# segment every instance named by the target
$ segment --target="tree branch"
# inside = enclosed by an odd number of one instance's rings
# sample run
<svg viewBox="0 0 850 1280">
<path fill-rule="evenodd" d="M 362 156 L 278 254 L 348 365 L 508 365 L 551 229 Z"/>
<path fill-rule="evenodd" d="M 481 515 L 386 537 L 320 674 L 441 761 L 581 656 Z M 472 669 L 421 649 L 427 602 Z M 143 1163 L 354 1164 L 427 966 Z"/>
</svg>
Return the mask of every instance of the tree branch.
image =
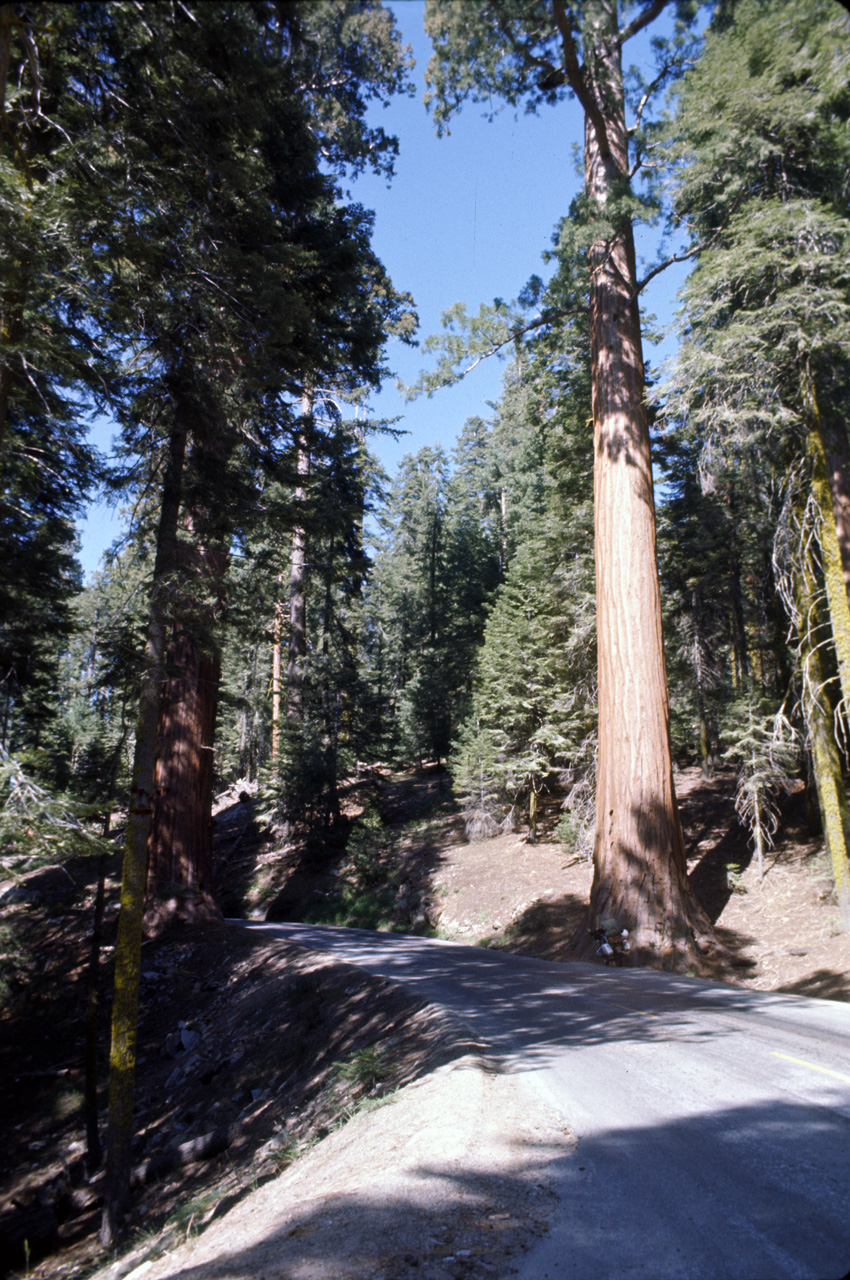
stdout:
<svg viewBox="0 0 850 1280">
<path fill-rule="evenodd" d="M 643 113 L 650 99 L 663 82 L 674 63 L 674 59 L 665 63 L 655 78 L 646 89 L 639 102 L 636 110 L 634 124 L 627 130 L 628 134 L 631 138 L 640 127 Z"/>
<path fill-rule="evenodd" d="M 567 82 L 583 108 L 594 129 L 601 156 L 606 159 L 610 156 L 610 147 L 606 125 L 598 104 L 586 80 L 583 69 L 579 63 L 577 50 L 571 26 L 563 0 L 553 0 L 553 10 L 556 24 L 560 33 L 564 56 L 564 69 Z"/>
<path fill-rule="evenodd" d="M 629 301 L 634 301 L 646 287 L 652 279 L 670 266 L 690 259 L 708 247 L 716 239 L 716 235 L 710 240 L 699 244 L 682 254 L 675 254 L 655 266 L 636 286 Z"/>
<path fill-rule="evenodd" d="M 618 39 L 621 46 L 640 31 L 650 24 L 662 12 L 670 0 L 653 0 L 643 12 L 639 14 L 624 28 L 619 32 Z"/>
<path fill-rule="evenodd" d="M 587 307 L 552 310 L 524 325 L 514 329 L 501 341 L 492 343 L 488 349 L 481 352 L 466 368 L 427 391 L 428 398 L 436 391 L 448 386 L 454 385 L 465 377 L 486 359 L 498 353 L 503 347 L 530 332 L 542 328 L 556 320 L 574 316 L 587 315 Z M 408 398 L 414 398 L 408 391 Z"/>
<path fill-rule="evenodd" d="M 510 28 L 504 15 L 499 11 L 496 16 L 500 30 L 515 52 L 546 73 L 546 77 L 552 80 L 552 87 L 555 87 L 555 78 L 562 74 L 557 71 L 548 60 L 533 53 L 530 41 L 521 43 Z"/>
<path fill-rule="evenodd" d="M 726 219 L 707 240 L 702 241 L 683 254 L 672 256 L 655 267 L 638 283 L 631 297 L 632 302 L 636 299 L 652 279 L 668 267 L 677 263 L 685 261 L 712 247 L 727 229 L 732 218 L 743 199 L 746 193 L 742 188 L 733 202 Z"/>
</svg>

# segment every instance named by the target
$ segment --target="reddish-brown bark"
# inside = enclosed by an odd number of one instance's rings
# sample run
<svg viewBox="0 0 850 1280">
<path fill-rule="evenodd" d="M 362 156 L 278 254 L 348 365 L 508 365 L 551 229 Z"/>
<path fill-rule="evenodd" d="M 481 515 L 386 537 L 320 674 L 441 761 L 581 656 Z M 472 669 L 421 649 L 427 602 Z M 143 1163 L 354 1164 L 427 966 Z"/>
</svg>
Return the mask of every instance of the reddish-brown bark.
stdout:
<svg viewBox="0 0 850 1280">
<path fill-rule="evenodd" d="M 217 652 L 205 652 L 194 637 L 175 626 L 168 652 L 167 667 L 171 673 L 166 680 L 160 717 L 159 741 L 149 862 L 145 927 L 148 935 L 156 932 L 175 919 L 188 922 L 222 917 L 213 897 L 212 817 L 214 735 L 221 664 Z"/>
<path fill-rule="evenodd" d="M 224 603 L 224 580 L 229 559 L 228 522 L 211 493 L 196 484 L 190 489 L 181 520 L 183 531 L 178 554 L 178 572 L 171 599 L 172 620 L 160 704 L 154 801 L 149 845 L 145 929 L 150 936 L 172 922 L 222 918 L 213 898 L 212 811 L 214 768 L 214 739 L 220 676 L 220 656 L 215 634 Z M 213 409 L 199 404 L 191 460 L 191 475 L 208 477 L 213 468 L 225 470 L 230 450 L 225 423 Z"/>
<path fill-rule="evenodd" d="M 632 227 L 629 218 L 611 204 L 628 190 L 628 153 L 616 0 L 593 0 L 595 47 L 584 51 L 584 87 L 596 103 L 605 131 L 585 112 L 585 186 L 592 205 L 615 222 L 610 237 L 593 245 L 589 254 L 594 438 L 594 489 L 599 697 L 599 753 L 594 875 L 587 925 L 592 929 L 609 916 L 630 930 L 633 960 L 658 965 L 693 963 L 699 950 L 712 943 L 712 926 L 688 887 L 682 829 L 673 785 L 667 688 L 656 555 L 654 500 Z M 577 955 L 589 954 L 595 947 L 586 928 L 573 940 Z"/>
</svg>

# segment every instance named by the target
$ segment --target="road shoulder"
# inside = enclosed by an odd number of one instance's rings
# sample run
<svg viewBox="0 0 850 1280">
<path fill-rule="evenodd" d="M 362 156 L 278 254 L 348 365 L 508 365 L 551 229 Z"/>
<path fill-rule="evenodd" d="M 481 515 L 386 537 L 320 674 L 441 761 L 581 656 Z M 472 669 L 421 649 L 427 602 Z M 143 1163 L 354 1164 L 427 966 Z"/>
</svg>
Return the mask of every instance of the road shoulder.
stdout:
<svg viewBox="0 0 850 1280">
<path fill-rule="evenodd" d="M 480 1057 L 470 1055 L 439 1068 L 400 1091 L 382 1107 L 354 1118 L 343 1128 L 331 1134 L 276 1179 L 261 1187 L 194 1240 L 130 1272 L 128 1280 L 275 1278 L 290 1280 L 455 1280 L 464 1276 L 510 1276 L 514 1260 L 545 1232 L 557 1202 L 552 1182 L 559 1161 L 570 1158 L 576 1145 L 557 1115 L 546 1107 L 522 1076 L 504 1074 Z"/>
</svg>

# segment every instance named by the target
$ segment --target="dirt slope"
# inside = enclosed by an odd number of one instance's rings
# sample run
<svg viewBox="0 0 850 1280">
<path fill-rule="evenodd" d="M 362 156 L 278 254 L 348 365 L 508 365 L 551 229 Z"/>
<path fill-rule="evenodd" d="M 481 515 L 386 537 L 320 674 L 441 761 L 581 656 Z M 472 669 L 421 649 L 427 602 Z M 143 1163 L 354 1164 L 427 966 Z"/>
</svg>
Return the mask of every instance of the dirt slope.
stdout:
<svg viewBox="0 0 850 1280">
<path fill-rule="evenodd" d="M 142 1171 L 162 1156 L 213 1134 L 223 1149 L 215 1157 L 142 1180 L 134 1194 L 131 1227 L 147 1234 L 134 1261 L 205 1231 L 268 1179 L 264 1210 L 253 1210 L 249 1256 L 266 1257 L 260 1242 L 272 1233 L 293 1278 L 344 1276 L 343 1258 L 362 1258 L 351 1277 L 434 1275 L 482 1274 L 502 1255 L 545 1226 L 547 1195 L 540 1164 L 528 1151 L 562 1149 L 569 1139 L 543 1116 L 533 1137 L 512 1083 L 491 1073 L 461 1027 L 364 974 L 221 925 L 178 931 L 144 945 L 137 1160 Z M 252 798 L 224 796 L 217 821 L 223 899 L 254 918 L 300 916 L 422 931 L 556 959 L 562 957 L 585 904 L 591 871 L 550 839 L 531 844 L 520 833 L 468 845 L 443 772 L 429 770 L 413 775 L 375 774 L 351 787 L 347 816 L 374 815 L 348 843 L 285 844 L 262 830 Z M 4 1146 L 0 1154 L 0 1245 L 11 1268 L 26 1271 L 22 1230 L 28 1233 L 31 1277 L 83 1275 L 97 1258 L 98 1181 L 85 1181 L 82 1062 L 86 948 L 94 894 L 93 866 L 82 862 L 32 873 L 21 886 L 0 886 L 1 975 L 12 993 L 0 1029 Z M 824 854 L 803 824 L 802 797 L 793 797 L 761 882 L 735 817 L 729 776 L 707 783 L 691 770 L 678 779 L 693 879 L 732 957 L 718 976 L 744 985 L 850 999 L 850 938 L 841 933 Z M 410 1261 L 398 1223 L 416 1221 L 415 1261 Z M 109 881 L 109 930 L 114 930 L 117 883 L 115 867 Z M 507 1118 L 500 1134 L 491 1133 L 481 1118 L 497 1111 Z M 354 1224 L 384 1244 L 354 1247 Z M 101 1072 L 105 1058 L 109 1002 L 101 1011 Z M 466 1156 L 447 1145 L 446 1115 Z M 389 1094 L 395 1101 L 367 1114 Z"/>
</svg>

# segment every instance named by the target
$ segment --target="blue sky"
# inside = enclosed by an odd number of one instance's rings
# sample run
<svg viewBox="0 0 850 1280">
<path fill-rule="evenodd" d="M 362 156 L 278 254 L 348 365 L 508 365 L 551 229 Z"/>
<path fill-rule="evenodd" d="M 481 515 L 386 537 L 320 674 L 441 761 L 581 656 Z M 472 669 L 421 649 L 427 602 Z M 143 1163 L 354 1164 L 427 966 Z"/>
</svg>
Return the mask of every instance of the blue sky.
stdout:
<svg viewBox="0 0 850 1280">
<path fill-rule="evenodd" d="M 565 103 L 532 116 L 503 110 L 489 123 L 481 106 L 467 105 L 451 124 L 450 136 L 439 138 L 422 101 L 430 45 L 423 28 L 422 0 L 392 0 L 389 7 L 394 11 L 404 42 L 413 48 L 416 97 L 399 99 L 380 112 L 382 126 L 399 138 L 400 152 L 392 184 L 368 174 L 349 184 L 350 197 L 375 213 L 373 245 L 398 288 L 413 294 L 420 320 L 420 340 L 439 329 L 442 311 L 463 300 L 471 312 L 496 297 L 513 299 L 532 274 L 546 275 L 541 256 L 580 185 L 574 156 L 583 136 L 582 112 L 576 103 Z M 389 473 L 404 454 L 438 443 L 450 449 L 468 416 L 488 414 L 487 402 L 498 398 L 503 363 L 495 359 L 484 362 L 459 385 L 407 404 L 391 379 L 369 405 L 375 416 L 402 418 L 398 425 L 409 433 L 396 442 L 384 436 L 372 444 Z M 83 568 L 90 576 L 104 551 L 121 531 L 120 519 L 96 503 L 81 530 Z M 681 269 L 659 275 L 644 297 L 644 306 L 663 322 L 671 320 L 674 291 L 684 276 Z M 388 364 L 405 383 L 413 383 L 428 360 L 421 350 L 394 343 L 388 351 Z M 629 47 L 627 60 L 638 62 L 649 53 L 648 38 Z M 95 435 L 100 446 L 109 449 L 110 424 L 102 424 Z"/>
</svg>

